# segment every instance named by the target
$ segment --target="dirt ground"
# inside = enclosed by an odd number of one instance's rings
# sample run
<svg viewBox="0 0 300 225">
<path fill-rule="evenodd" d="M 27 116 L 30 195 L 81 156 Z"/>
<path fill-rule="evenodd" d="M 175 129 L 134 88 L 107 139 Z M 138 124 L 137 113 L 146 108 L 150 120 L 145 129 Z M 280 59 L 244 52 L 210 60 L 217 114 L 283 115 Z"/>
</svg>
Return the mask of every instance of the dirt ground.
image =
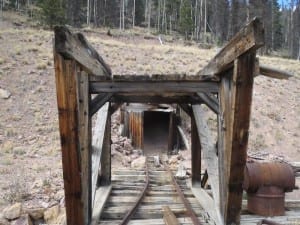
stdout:
<svg viewBox="0 0 300 225">
<path fill-rule="evenodd" d="M 59 136 L 52 49 L 53 32 L 31 27 L 24 18 L 9 14 L 4 14 L 4 18 L 0 19 L 0 88 L 6 90 L 12 95 L 7 99 L 0 98 L 0 211 L 5 205 L 18 201 L 32 202 L 46 208 L 63 200 L 63 188 L 62 171 Z M 255 78 L 249 148 L 249 154 L 261 157 L 273 157 L 282 158 L 289 161 L 300 161 L 300 61 L 271 57 L 260 57 L 260 61 L 265 64 L 294 73 L 294 77 L 285 81 L 259 77 Z M 112 30 L 112 37 L 106 35 L 107 29 L 85 29 L 84 33 L 110 66 L 114 74 L 142 74 L 181 73 L 194 74 L 202 68 L 216 53 L 216 49 L 201 49 L 194 43 L 189 43 L 167 36 L 163 38 L 165 44 L 161 46 L 156 36 L 145 34 L 143 30 L 137 29 L 120 33 L 116 30 Z"/>
</svg>

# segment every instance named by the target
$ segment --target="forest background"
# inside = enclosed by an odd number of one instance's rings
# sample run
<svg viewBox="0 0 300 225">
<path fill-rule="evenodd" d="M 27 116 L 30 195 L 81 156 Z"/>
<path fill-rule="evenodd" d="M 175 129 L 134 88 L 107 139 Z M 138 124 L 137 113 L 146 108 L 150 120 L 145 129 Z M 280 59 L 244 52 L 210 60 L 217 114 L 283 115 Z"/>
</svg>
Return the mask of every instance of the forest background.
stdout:
<svg viewBox="0 0 300 225">
<path fill-rule="evenodd" d="M 1 15 L 4 10 L 15 10 L 21 13 L 28 14 L 31 18 L 51 28 L 55 25 L 60 24 L 68 24 L 75 27 L 105 27 L 109 29 L 118 28 L 121 30 L 129 29 L 137 26 L 146 28 L 149 32 L 159 34 L 181 35 L 188 40 L 194 40 L 201 43 L 205 47 L 212 45 L 216 45 L 221 46 L 227 41 L 246 23 L 254 17 L 258 17 L 262 19 L 265 27 L 265 34 L 266 44 L 260 53 L 265 54 L 291 58 L 300 60 L 300 0 L 0 0 L 0 5 Z"/>
</svg>

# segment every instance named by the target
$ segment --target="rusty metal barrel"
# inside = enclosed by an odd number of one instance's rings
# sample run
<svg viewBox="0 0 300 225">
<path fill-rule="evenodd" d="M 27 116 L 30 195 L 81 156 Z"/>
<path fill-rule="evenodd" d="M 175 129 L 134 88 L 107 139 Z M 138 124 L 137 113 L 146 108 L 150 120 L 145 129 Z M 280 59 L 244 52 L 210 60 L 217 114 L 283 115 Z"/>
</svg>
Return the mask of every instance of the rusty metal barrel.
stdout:
<svg viewBox="0 0 300 225">
<path fill-rule="evenodd" d="M 247 190 L 248 204 L 248 210 L 253 213 L 264 216 L 275 216 L 284 215 L 285 210 L 284 207 L 285 192 L 291 192 L 295 187 L 295 177 L 294 172 L 291 166 L 285 163 L 275 162 L 265 162 L 261 163 L 255 162 L 247 163 L 244 172 L 244 180 L 243 187 L 246 192 Z"/>
<path fill-rule="evenodd" d="M 286 192 L 292 191 L 295 187 L 295 177 L 294 172 L 291 166 L 286 163 L 274 162 L 264 162 L 262 163 L 255 162 L 251 163 L 247 163 L 245 168 L 244 175 L 244 179 L 243 188 L 248 192 L 256 192 L 260 187 L 265 186 L 275 186 L 282 189 Z"/>
</svg>

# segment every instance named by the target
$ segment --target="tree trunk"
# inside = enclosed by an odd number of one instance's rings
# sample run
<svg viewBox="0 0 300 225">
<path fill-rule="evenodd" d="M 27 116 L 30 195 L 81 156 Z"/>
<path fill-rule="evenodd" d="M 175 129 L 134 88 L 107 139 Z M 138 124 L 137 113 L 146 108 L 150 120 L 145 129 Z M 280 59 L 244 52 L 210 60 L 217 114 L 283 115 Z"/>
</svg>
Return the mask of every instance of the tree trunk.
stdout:
<svg viewBox="0 0 300 225">
<path fill-rule="evenodd" d="M 87 0 L 87 25 L 90 26 L 90 15 L 91 17 L 90 8 L 90 0 Z"/>
<path fill-rule="evenodd" d="M 207 4 L 206 0 L 204 0 L 204 43 L 208 42 L 206 40 L 206 34 L 207 20 Z"/>
<path fill-rule="evenodd" d="M 136 8 L 135 10 L 136 6 L 136 2 L 137 1 L 133 0 L 133 27 L 135 27 L 135 14 Z"/>
<path fill-rule="evenodd" d="M 151 12 L 152 0 L 148 0 L 148 31 L 150 34 L 151 22 Z"/>
<path fill-rule="evenodd" d="M 123 2 L 122 7 L 122 30 L 126 29 L 125 28 L 125 0 L 122 0 L 122 4 Z"/>
</svg>

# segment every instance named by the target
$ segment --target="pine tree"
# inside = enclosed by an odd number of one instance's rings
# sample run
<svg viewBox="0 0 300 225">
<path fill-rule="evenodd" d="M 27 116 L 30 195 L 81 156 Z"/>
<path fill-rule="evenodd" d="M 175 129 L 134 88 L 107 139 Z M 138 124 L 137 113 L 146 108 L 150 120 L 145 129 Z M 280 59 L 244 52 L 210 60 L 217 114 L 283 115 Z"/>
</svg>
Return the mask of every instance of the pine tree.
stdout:
<svg viewBox="0 0 300 225">
<path fill-rule="evenodd" d="M 193 23 L 191 15 L 191 5 L 190 0 L 182 0 L 180 11 L 180 32 L 184 34 L 186 39 L 187 39 L 191 32 L 193 27 Z"/>
</svg>

